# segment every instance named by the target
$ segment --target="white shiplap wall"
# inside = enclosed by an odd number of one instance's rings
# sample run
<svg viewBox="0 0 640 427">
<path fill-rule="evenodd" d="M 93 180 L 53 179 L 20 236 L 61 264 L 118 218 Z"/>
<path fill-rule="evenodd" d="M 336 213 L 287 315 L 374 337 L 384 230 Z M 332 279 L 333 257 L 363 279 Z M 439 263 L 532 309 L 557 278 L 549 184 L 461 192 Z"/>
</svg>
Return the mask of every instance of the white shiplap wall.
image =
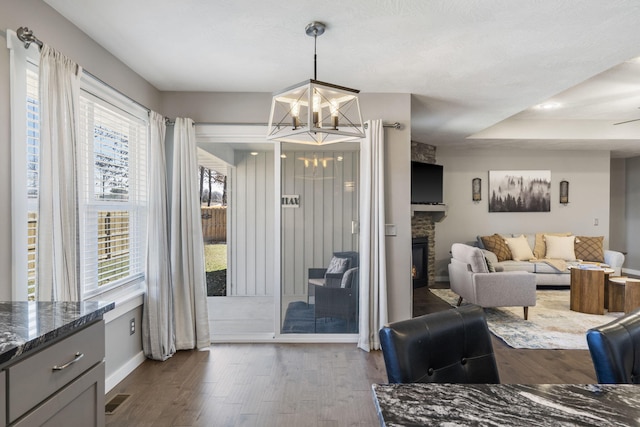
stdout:
<svg viewBox="0 0 640 427">
<path fill-rule="evenodd" d="M 282 158 L 282 195 L 300 195 L 300 204 L 298 208 L 282 208 L 282 266 L 283 296 L 304 296 L 307 292 L 308 268 L 313 267 L 326 267 L 334 251 L 358 250 L 358 234 L 352 232 L 352 221 L 358 221 L 358 195 L 359 151 L 328 151 L 316 152 L 310 151 L 286 151 L 286 158 Z M 326 158 L 326 168 L 321 160 Z M 316 167 L 314 158 L 319 161 Z"/>
<path fill-rule="evenodd" d="M 274 166 L 273 151 L 260 151 L 255 157 L 248 151 L 236 151 L 235 155 L 236 167 L 231 169 L 231 193 L 229 197 L 231 205 L 231 228 L 230 263 L 230 290 L 228 294 L 232 296 L 273 296 L 274 288 L 273 284 L 274 268 L 278 268 L 274 263 L 273 243 L 275 230 L 273 213 L 274 193 Z"/>
</svg>

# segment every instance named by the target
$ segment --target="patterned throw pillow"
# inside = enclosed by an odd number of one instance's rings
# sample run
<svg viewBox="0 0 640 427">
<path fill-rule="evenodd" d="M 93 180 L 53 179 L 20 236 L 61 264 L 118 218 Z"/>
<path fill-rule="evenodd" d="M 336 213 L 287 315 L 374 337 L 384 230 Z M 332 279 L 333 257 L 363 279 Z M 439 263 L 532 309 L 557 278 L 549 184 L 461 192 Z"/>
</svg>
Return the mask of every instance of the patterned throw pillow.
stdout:
<svg viewBox="0 0 640 427">
<path fill-rule="evenodd" d="M 575 243 L 575 252 L 576 258 L 585 261 L 600 262 L 604 263 L 604 253 L 603 244 L 604 236 L 591 237 L 583 236 L 577 236 Z"/>
<path fill-rule="evenodd" d="M 481 238 L 485 249 L 490 251 L 494 253 L 500 262 L 512 259 L 512 255 L 506 243 L 504 238 L 497 233 L 491 236 L 482 236 Z"/>
<path fill-rule="evenodd" d="M 339 258 L 335 256 L 331 258 L 328 268 L 327 266 L 326 274 L 333 273 L 344 273 L 348 267 L 349 259 L 345 258 Z"/>
</svg>

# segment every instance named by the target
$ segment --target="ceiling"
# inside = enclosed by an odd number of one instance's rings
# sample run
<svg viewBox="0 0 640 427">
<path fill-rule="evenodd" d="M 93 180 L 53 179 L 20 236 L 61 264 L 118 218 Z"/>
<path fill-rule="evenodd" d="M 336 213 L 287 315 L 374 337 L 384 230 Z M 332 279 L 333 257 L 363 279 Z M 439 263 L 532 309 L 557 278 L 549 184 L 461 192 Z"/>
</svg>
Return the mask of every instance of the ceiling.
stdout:
<svg viewBox="0 0 640 427">
<path fill-rule="evenodd" d="M 594 149 L 611 151 L 614 158 L 640 155 L 640 121 L 617 126 L 613 123 L 640 118 L 640 63 L 632 59 L 640 55 L 640 3 L 623 0 L 594 1 L 568 0 L 515 1 L 509 0 L 202 0 L 111 0 L 107 1 L 45 0 L 46 2 L 161 91 L 272 92 L 313 77 L 313 39 L 305 35 L 304 28 L 312 20 L 327 24 L 327 32 L 317 39 L 318 79 L 368 92 L 409 93 L 412 100 L 411 139 L 442 147 L 516 147 L 526 149 Z M 552 100 L 557 108 L 535 108 Z"/>
</svg>

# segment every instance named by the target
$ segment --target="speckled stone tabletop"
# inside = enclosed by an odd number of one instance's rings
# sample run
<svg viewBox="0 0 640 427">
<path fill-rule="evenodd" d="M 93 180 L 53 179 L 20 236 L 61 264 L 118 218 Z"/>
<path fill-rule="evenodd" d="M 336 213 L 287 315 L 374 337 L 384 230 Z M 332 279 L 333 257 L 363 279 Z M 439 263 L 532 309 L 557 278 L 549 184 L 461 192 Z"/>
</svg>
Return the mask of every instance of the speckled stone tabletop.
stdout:
<svg viewBox="0 0 640 427">
<path fill-rule="evenodd" d="M 0 366 L 23 354 L 58 338 L 67 335 L 84 326 L 102 318 L 104 313 L 113 309 L 116 305 L 111 302 L 35 302 L 17 301 L 15 302 L 0 302 Z"/>
<path fill-rule="evenodd" d="M 381 426 L 540 426 L 640 426 L 640 385 L 576 385 L 566 384 L 544 385 L 482 384 L 374 384 L 372 388 Z"/>
</svg>

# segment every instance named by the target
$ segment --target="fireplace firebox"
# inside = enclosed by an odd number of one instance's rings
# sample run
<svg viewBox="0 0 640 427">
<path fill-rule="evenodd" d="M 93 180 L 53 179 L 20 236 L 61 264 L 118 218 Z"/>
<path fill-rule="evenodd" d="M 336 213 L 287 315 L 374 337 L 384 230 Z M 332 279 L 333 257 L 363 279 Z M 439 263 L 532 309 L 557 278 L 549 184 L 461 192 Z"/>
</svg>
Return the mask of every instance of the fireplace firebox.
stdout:
<svg viewBox="0 0 640 427">
<path fill-rule="evenodd" d="M 411 274 L 413 283 L 413 288 L 428 286 L 428 238 L 424 237 L 412 238 L 412 270 Z"/>
</svg>

